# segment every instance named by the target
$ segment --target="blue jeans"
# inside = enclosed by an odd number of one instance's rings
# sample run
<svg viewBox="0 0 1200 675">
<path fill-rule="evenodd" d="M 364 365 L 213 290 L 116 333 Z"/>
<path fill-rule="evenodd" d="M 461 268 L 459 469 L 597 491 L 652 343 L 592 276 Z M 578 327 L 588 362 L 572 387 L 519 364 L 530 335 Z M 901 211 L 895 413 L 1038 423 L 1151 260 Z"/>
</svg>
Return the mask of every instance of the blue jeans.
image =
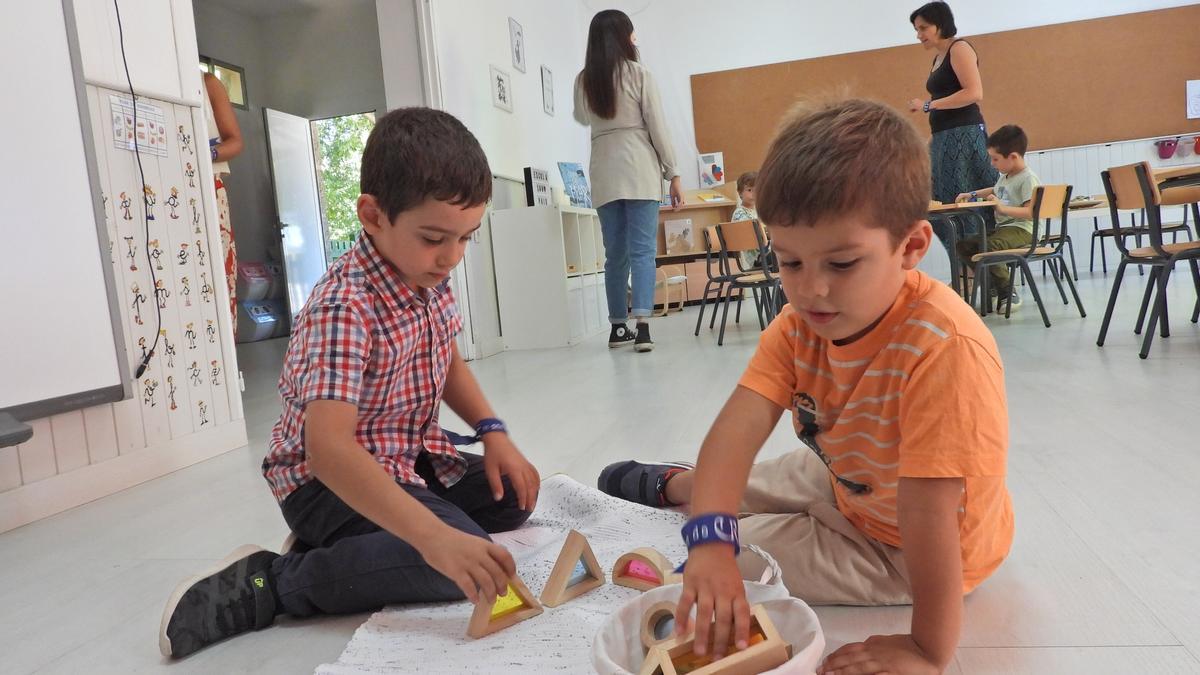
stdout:
<svg viewBox="0 0 1200 675">
<path fill-rule="evenodd" d="M 428 565 L 415 548 L 354 511 L 320 481 L 314 479 L 294 491 L 281 505 L 285 521 L 309 550 L 285 554 L 272 563 L 272 581 L 277 598 L 276 613 L 302 617 L 317 614 L 343 614 L 373 610 L 389 604 L 462 600 L 463 595 L 455 583 Z M 433 468 L 423 453 L 414 467 L 428 487 L 400 486 L 444 523 L 458 530 L 488 540 L 488 533 L 512 530 L 521 525 L 531 514 L 518 508 L 516 495 L 507 476 L 502 477 L 505 494 L 499 503 L 493 499 L 480 456 L 462 452 L 468 463 L 467 475 L 449 489 L 438 483 Z"/>
<path fill-rule="evenodd" d="M 637 200 L 621 199 L 604 204 L 597 209 L 600 218 L 605 252 L 605 281 L 610 323 L 624 323 L 629 315 L 626 283 L 632 274 L 632 314 L 636 319 L 649 317 L 652 313 L 655 282 L 659 202 L 655 200 Z"/>
</svg>

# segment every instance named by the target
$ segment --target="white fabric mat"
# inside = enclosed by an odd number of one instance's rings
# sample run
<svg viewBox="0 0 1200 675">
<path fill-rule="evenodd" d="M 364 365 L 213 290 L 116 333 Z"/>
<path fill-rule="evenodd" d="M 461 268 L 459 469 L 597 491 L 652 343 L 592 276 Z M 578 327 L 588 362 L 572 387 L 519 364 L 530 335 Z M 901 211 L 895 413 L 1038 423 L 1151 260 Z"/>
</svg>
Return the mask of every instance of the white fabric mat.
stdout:
<svg viewBox="0 0 1200 675">
<path fill-rule="evenodd" d="M 393 606 L 374 614 L 358 629 L 336 663 L 320 665 L 315 672 L 322 675 L 344 675 L 366 673 L 506 673 L 591 672 L 590 648 L 594 637 L 609 614 L 640 592 L 611 584 L 607 584 L 565 604 L 477 641 L 466 637 L 466 627 L 474 606 L 466 602 Z M 677 565 L 686 558 L 686 549 L 678 532 L 686 517 L 671 511 L 650 508 L 613 498 L 560 474 L 544 480 L 536 510 L 525 526 L 513 532 L 493 535 L 493 539 L 513 552 L 519 575 L 534 594 L 540 595 L 569 529 L 577 529 L 587 537 L 607 577 L 618 556 L 642 545 L 656 548 Z"/>
</svg>

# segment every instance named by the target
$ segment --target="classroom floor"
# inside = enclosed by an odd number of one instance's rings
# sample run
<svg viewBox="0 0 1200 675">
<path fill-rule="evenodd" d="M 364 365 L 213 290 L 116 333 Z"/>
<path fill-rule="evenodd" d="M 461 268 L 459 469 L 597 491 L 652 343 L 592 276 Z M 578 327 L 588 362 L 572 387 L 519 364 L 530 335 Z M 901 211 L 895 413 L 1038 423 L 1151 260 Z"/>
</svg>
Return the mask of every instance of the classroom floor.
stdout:
<svg viewBox="0 0 1200 675">
<path fill-rule="evenodd" d="M 1043 328 L 1027 290 L 1024 305 L 1010 321 L 989 316 L 1006 364 L 1012 432 L 1009 469 L 1018 529 L 1012 555 L 999 572 L 967 599 L 962 642 L 950 673 L 1197 673 L 1200 667 L 1200 504 L 1195 491 L 1200 455 L 1193 415 L 1200 413 L 1200 327 L 1186 321 L 1195 298 L 1186 272 L 1172 280 L 1173 337 L 1155 342 L 1149 361 L 1139 360 L 1132 325 L 1143 278 L 1129 275 L 1106 347 L 1094 346 L 1109 280 L 1084 272 L 1081 287 L 1088 319 L 1056 301 L 1049 307 L 1054 327 Z M 275 549 L 287 532 L 259 470 L 265 439 L 279 411 L 274 386 L 285 342 L 276 340 L 238 348 L 248 388 L 244 398 L 250 446 L 0 536 L 0 670 L 11 673 L 48 672 L 300 673 L 335 660 L 366 614 L 298 621 L 284 619 L 261 633 L 238 637 L 174 664 L 158 655 L 157 633 L 163 602 L 177 581 L 244 542 Z M 759 331 L 752 317 L 730 331 L 722 348 L 706 330 L 694 338 L 695 307 L 652 324 L 658 348 L 649 355 L 605 348 L 603 335 L 571 349 L 503 353 L 471 365 L 519 445 L 546 476 L 560 471 L 591 485 L 602 466 L 619 458 L 690 459 L 755 346 Z M 818 612 L 831 648 L 876 633 L 908 632 L 909 608 L 820 608 Z M 798 445 L 784 421 L 768 441 L 763 457 L 777 455 Z"/>
</svg>

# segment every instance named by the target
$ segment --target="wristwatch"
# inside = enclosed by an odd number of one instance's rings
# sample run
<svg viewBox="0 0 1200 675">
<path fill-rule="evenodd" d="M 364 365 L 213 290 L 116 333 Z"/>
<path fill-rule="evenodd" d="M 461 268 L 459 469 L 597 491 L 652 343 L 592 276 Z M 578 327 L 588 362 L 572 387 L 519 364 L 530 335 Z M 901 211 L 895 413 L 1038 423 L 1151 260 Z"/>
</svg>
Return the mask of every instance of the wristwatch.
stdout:
<svg viewBox="0 0 1200 675">
<path fill-rule="evenodd" d="M 211 159 L 216 162 L 218 153 L 217 145 L 210 146 Z"/>
<path fill-rule="evenodd" d="M 925 101 L 922 107 L 923 112 L 928 113 L 930 112 L 930 106 L 931 102 L 932 101 L 929 100 Z"/>
</svg>

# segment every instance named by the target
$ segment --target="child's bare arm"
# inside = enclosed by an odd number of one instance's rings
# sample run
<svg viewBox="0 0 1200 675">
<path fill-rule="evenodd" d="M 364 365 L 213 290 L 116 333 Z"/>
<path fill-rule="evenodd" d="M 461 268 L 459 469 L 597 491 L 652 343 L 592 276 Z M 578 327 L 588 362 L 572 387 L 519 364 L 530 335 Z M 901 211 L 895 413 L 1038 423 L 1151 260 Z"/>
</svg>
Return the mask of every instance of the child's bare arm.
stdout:
<svg viewBox="0 0 1200 675">
<path fill-rule="evenodd" d="M 702 444 L 693 485 L 690 510 L 692 514 L 721 513 L 736 515 L 755 456 L 774 428 L 783 410 L 778 404 L 745 387 L 738 386 L 722 409 Z M 696 607 L 696 654 L 703 654 L 712 637 L 714 654 L 725 654 L 731 632 L 737 645 L 744 646 L 749 638 L 749 608 L 733 548 L 721 542 L 697 545 L 690 553 L 685 571 L 683 592 L 676 613 L 676 622 L 680 633 L 685 632 L 692 607 Z"/>
<path fill-rule="evenodd" d="M 503 486 L 500 475 L 508 475 L 517 497 L 519 509 L 530 511 L 535 507 L 540 486 L 540 476 L 536 469 L 519 451 L 505 432 L 491 432 L 483 436 L 485 471 L 495 500 L 499 501 L 503 496 Z M 473 426 L 483 419 L 495 416 L 476 379 L 454 344 L 451 360 L 443 393 L 443 399 L 450 408 L 469 424 Z"/>
<path fill-rule="evenodd" d="M 981 199 L 986 199 L 992 197 L 994 193 L 994 188 L 990 187 L 982 188 L 974 191 L 974 198 Z M 969 191 L 968 193 L 960 193 L 956 198 L 956 202 L 960 203 L 970 201 L 973 197 Z"/>
<path fill-rule="evenodd" d="M 1031 202 L 1027 201 L 1018 207 L 1009 206 L 1002 204 L 997 204 L 994 208 L 996 212 L 1006 216 L 1021 220 L 1028 220 L 1032 219 L 1032 207 Z"/>
<path fill-rule="evenodd" d="M 430 565 L 455 582 L 472 603 L 481 597 L 493 602 L 498 590 L 506 589 L 507 579 L 515 574 L 515 564 L 507 550 L 486 540 L 462 532 L 443 523 L 430 511 L 394 482 L 355 437 L 358 414 L 357 407 L 350 403 L 332 400 L 316 400 L 305 405 L 304 446 L 309 466 L 315 476 L 355 511 L 416 548 Z"/>
<path fill-rule="evenodd" d="M 899 525 L 913 599 L 913 613 L 910 635 L 873 636 L 865 641 L 844 646 L 828 656 L 819 672 L 826 673 L 854 667 L 850 672 L 941 673 L 953 658 L 961 631 L 963 582 L 958 522 L 958 509 L 961 503 L 963 484 L 962 478 L 900 478 L 898 501 Z"/>
</svg>

